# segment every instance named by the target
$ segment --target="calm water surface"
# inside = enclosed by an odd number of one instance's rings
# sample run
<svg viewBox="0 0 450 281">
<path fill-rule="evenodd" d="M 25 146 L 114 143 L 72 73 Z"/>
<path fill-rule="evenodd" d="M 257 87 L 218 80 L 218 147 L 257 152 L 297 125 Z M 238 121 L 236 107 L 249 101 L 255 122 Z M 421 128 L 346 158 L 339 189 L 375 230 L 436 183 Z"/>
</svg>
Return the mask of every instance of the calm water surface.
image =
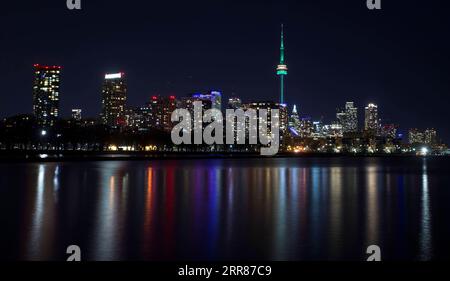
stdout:
<svg viewBox="0 0 450 281">
<path fill-rule="evenodd" d="M 383 260 L 409 260 L 450 259 L 450 159 L 446 158 L 298 158 L 209 160 L 205 159 L 134 161 L 40 163 L 0 163 L 0 250 L 0 260 L 64 260 L 66 247 L 73 244 L 81 246 L 83 260 L 361 260 L 366 258 L 365 250 L 371 243 L 381 246 Z"/>
</svg>

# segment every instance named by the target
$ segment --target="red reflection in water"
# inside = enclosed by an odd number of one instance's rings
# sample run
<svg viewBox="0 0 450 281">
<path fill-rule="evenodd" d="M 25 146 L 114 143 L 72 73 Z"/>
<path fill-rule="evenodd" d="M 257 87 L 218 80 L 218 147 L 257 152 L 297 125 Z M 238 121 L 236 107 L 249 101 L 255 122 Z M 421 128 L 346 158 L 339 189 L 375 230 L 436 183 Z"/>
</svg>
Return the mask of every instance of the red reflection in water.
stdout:
<svg viewBox="0 0 450 281">
<path fill-rule="evenodd" d="M 166 177 L 165 202 L 164 231 L 163 229 L 164 235 L 164 242 L 165 256 L 171 256 L 175 248 L 174 239 L 174 219 L 175 197 L 175 191 L 174 180 L 175 172 L 173 166 L 169 165 L 167 169 Z"/>
<path fill-rule="evenodd" d="M 143 246 L 144 253 L 148 253 L 150 251 L 151 241 L 151 234 L 152 226 L 151 228 L 153 211 L 152 209 L 153 185 L 153 170 L 151 166 L 147 170 L 147 184 L 145 202 L 144 218 L 143 231 L 143 240 L 144 248 Z"/>
</svg>

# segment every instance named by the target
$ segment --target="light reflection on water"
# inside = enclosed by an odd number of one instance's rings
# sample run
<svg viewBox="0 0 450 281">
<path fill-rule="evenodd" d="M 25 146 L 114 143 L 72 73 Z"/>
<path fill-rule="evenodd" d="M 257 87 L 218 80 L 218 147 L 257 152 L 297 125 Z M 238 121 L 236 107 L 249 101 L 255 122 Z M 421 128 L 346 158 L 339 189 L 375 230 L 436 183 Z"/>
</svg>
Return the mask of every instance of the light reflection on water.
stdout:
<svg viewBox="0 0 450 281">
<path fill-rule="evenodd" d="M 426 159 L 423 160 L 422 177 L 422 188 L 421 207 L 422 211 L 421 212 L 421 225 L 422 225 L 420 233 L 420 247 L 421 251 L 420 256 L 421 260 L 427 260 L 431 259 L 432 242 L 431 231 L 431 217 L 430 206 L 428 174 L 427 173 L 427 163 Z"/>
<path fill-rule="evenodd" d="M 173 160 L 145 162 L 93 162 L 18 164 L 20 169 L 2 165 L 2 192 L 18 199 L 22 203 L 12 206 L 13 213 L 3 214 L 0 218 L 16 223 L 17 227 L 6 233 L 11 244 L 3 258 L 32 260 L 65 259 L 65 247 L 74 243 L 81 247 L 84 259 L 93 260 L 221 260 L 225 259 L 254 260 L 315 260 L 364 259 L 366 247 L 373 244 L 380 245 L 386 259 L 414 259 L 425 260 L 440 257 L 447 252 L 434 253 L 433 193 L 447 178 L 440 176 L 440 184 L 431 188 L 430 160 L 409 161 L 378 159 L 296 159 Z M 1 203 L 7 204 L 8 200 L 2 195 Z"/>
</svg>

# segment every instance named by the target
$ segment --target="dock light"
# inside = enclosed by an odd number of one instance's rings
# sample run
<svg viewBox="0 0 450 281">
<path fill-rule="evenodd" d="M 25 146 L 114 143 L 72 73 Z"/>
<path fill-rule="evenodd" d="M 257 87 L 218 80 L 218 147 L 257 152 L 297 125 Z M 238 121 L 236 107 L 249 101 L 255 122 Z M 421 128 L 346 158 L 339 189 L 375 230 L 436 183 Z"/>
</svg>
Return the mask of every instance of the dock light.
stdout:
<svg viewBox="0 0 450 281">
<path fill-rule="evenodd" d="M 429 152 L 427 147 L 422 147 L 421 150 L 421 155 L 426 156 L 428 153 Z"/>
</svg>

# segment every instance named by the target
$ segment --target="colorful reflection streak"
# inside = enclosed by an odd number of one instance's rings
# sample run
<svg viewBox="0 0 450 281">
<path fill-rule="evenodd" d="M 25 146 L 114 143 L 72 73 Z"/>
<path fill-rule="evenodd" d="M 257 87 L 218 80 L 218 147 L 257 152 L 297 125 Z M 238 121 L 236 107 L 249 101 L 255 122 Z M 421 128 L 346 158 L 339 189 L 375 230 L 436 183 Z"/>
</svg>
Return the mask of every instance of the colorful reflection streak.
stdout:
<svg viewBox="0 0 450 281">
<path fill-rule="evenodd" d="M 84 260 L 364 260 L 367 245 L 375 244 L 382 247 L 384 259 L 424 260 L 449 257 L 449 251 L 439 250 L 436 232 L 450 233 L 446 224 L 437 229 L 435 218 L 449 218 L 450 214 L 445 207 L 435 208 L 442 199 L 434 196 L 438 189 L 441 194 L 448 194 L 444 188 L 450 181 L 444 174 L 448 166 L 434 159 L 407 161 L 400 159 L 289 158 L 291 159 L 157 160 L 152 161 L 21 164 L 17 167 L 3 165 L 0 174 L 10 176 L 1 178 L 1 203 L 14 211 L 0 216 L 12 227 L 2 234 L 9 243 L 3 257 L 28 260 L 64 260 L 67 245 L 75 244 L 81 246 Z"/>
</svg>

